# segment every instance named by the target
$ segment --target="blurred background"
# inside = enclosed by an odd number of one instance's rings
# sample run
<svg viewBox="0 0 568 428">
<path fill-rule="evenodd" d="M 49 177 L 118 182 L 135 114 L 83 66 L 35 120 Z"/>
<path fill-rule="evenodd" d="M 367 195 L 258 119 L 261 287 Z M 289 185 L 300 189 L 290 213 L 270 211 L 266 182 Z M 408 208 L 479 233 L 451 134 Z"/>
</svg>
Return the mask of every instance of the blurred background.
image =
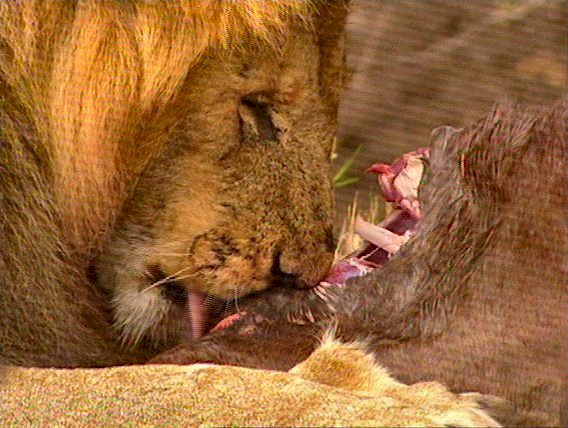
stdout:
<svg viewBox="0 0 568 428">
<path fill-rule="evenodd" d="M 568 0 L 352 0 L 347 37 L 347 59 L 353 73 L 351 83 L 340 106 L 338 157 L 334 163 L 337 170 L 361 147 L 348 176 L 361 178 L 359 182 L 337 189 L 337 218 L 336 225 L 340 226 L 356 193 L 361 210 L 367 209 L 370 190 L 377 192 L 375 175 L 364 173 L 365 168 L 378 161 L 391 162 L 403 153 L 429 144 L 430 131 L 439 125 L 466 126 L 487 113 L 496 101 L 507 100 L 533 105 L 552 102 L 560 98 L 566 91 Z"/>
</svg>

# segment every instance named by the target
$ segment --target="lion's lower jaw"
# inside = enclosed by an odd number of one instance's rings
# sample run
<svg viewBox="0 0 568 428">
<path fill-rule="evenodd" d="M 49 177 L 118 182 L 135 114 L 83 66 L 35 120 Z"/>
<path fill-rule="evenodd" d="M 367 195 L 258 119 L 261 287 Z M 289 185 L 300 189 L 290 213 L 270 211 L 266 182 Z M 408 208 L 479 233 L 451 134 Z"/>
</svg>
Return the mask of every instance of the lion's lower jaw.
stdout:
<svg viewBox="0 0 568 428">
<path fill-rule="evenodd" d="M 178 343 L 184 336 L 186 328 L 183 318 L 180 314 L 176 314 L 175 308 L 161 294 L 159 289 L 155 288 L 142 291 L 131 289 L 119 289 L 115 290 L 112 300 L 114 311 L 114 327 L 118 333 L 124 346 L 131 347 L 139 346 L 143 343 L 153 347 L 162 349 L 173 346 Z"/>
</svg>

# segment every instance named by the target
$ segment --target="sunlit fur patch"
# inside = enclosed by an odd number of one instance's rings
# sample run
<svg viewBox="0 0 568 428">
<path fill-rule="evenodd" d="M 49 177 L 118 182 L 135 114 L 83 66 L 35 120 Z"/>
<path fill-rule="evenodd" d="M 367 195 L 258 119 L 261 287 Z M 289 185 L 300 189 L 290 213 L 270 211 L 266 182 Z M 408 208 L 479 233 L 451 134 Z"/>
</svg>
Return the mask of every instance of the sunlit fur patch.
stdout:
<svg viewBox="0 0 568 428">
<path fill-rule="evenodd" d="M 442 384 L 435 382 L 420 382 L 409 385 L 403 384 L 391 376 L 387 369 L 378 364 L 364 342 L 343 343 L 335 339 L 333 330 L 329 330 L 323 337 L 321 345 L 304 361 L 292 368 L 289 372 L 304 379 L 342 389 L 351 393 L 370 398 L 379 396 L 393 409 L 403 409 L 412 406 L 422 409 L 429 409 L 424 413 L 428 415 L 427 426 L 484 426 L 499 427 L 498 422 L 482 409 L 480 403 L 481 395 L 472 393 L 454 394 Z M 408 426 L 423 425 L 415 421 L 409 423 Z M 370 423 L 356 423 L 355 425 L 366 426 Z"/>
<path fill-rule="evenodd" d="M 377 364 L 372 354 L 367 350 L 367 346 L 363 341 L 347 343 L 343 343 L 335 339 L 335 334 L 333 330 L 328 330 L 324 335 L 320 346 L 307 360 L 293 368 L 291 372 L 299 375 L 303 378 L 317 382 L 355 392 L 366 392 L 370 394 L 378 394 L 390 388 L 405 387 L 392 378 L 385 368 Z"/>
</svg>

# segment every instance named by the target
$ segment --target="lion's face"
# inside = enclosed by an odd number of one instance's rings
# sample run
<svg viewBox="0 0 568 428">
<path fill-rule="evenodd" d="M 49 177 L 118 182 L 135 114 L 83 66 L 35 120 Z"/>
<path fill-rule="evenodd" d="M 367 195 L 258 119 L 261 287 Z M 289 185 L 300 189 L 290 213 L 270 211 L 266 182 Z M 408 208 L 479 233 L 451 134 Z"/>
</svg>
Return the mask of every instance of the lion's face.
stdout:
<svg viewBox="0 0 568 428">
<path fill-rule="evenodd" d="M 306 29 L 298 29 L 292 37 L 284 37 L 280 46 L 212 53 L 191 70 L 178 103 L 188 113 L 173 125 L 160 152 L 156 153 L 138 181 L 112 236 L 97 262 L 98 283 L 112 292 L 116 324 L 126 342 L 135 343 L 141 340 L 168 346 L 187 334 L 196 338 L 206 332 L 208 313 L 214 302 L 232 300 L 249 293 L 278 285 L 313 286 L 327 273 L 333 256 L 332 219 L 331 151 L 335 134 L 337 91 L 343 84 L 343 58 L 339 39 L 331 46 L 323 49 L 316 35 Z"/>
</svg>

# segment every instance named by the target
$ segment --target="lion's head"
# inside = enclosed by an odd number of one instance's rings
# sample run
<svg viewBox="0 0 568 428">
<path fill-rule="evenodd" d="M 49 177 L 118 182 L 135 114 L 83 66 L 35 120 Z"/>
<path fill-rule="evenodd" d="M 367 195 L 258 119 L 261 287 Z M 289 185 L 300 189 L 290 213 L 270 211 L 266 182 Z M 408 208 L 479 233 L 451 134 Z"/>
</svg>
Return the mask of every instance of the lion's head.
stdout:
<svg viewBox="0 0 568 428">
<path fill-rule="evenodd" d="M 2 4 L 2 81 L 20 116 L 5 121 L 19 137 L 26 133 L 44 146 L 50 167 L 45 179 L 52 188 L 48 194 L 63 235 L 65 251 L 82 267 L 94 265 L 95 283 L 109 292 L 115 325 L 126 342 L 171 345 L 184 335 L 201 336 L 207 327 L 207 307 L 275 285 L 313 286 L 327 273 L 333 254 L 331 163 L 338 99 L 345 78 L 342 36 L 346 10 L 344 2 L 265 1 L 191 1 L 157 2 L 139 0 L 134 2 L 7 2 Z"/>
<path fill-rule="evenodd" d="M 98 261 L 98 282 L 113 291 L 116 319 L 128 337 L 136 340 L 148 332 L 156 338 L 179 335 L 185 323 L 190 322 L 193 335 L 201 335 L 205 327 L 203 310 L 211 306 L 212 298 L 227 300 L 280 283 L 291 283 L 301 287 L 315 285 L 328 270 L 333 255 L 331 166 L 330 161 L 334 132 L 336 101 L 326 96 L 321 81 L 341 85 L 340 81 L 331 82 L 320 75 L 331 71 L 321 64 L 321 48 L 316 34 L 297 22 L 293 37 L 283 37 L 276 46 L 255 42 L 254 49 L 212 51 L 192 69 L 176 102 L 175 112 L 181 116 L 172 127 L 161 150 L 143 172 L 119 220 L 117 229 Z M 339 63 L 329 64 L 336 73 Z M 189 321 L 185 315 L 189 308 Z"/>
</svg>

